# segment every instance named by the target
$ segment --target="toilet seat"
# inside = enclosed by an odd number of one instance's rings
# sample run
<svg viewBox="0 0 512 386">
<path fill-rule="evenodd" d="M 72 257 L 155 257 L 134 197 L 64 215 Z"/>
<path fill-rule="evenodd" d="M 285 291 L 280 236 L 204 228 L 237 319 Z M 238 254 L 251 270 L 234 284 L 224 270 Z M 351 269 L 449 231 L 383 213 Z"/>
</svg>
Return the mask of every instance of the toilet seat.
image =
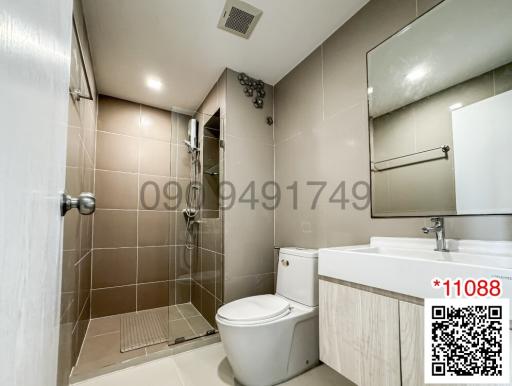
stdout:
<svg viewBox="0 0 512 386">
<path fill-rule="evenodd" d="M 240 299 L 222 306 L 218 311 L 218 317 L 232 324 L 245 325 L 251 325 L 270 322 L 281 318 L 289 314 L 291 310 L 290 303 L 281 297 L 274 295 L 259 295 Z"/>
</svg>

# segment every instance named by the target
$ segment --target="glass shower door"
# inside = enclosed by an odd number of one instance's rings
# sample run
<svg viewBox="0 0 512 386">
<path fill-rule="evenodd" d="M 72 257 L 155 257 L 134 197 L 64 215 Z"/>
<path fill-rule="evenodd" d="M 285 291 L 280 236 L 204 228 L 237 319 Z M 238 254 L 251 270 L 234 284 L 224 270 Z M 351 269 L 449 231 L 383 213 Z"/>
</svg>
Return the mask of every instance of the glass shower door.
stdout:
<svg viewBox="0 0 512 386">
<path fill-rule="evenodd" d="M 223 224 L 219 198 L 223 169 L 222 129 L 224 124 L 219 111 L 212 115 L 198 113 L 187 115 L 175 113 L 173 130 L 176 131 L 177 164 L 175 197 L 178 203 L 175 214 L 176 239 L 174 264 L 170 264 L 171 269 L 170 276 L 168 326 L 169 346 L 216 333 L 215 314 L 223 299 L 223 260 L 222 246 Z M 194 132 L 197 126 L 197 149 L 194 145 Z"/>
</svg>

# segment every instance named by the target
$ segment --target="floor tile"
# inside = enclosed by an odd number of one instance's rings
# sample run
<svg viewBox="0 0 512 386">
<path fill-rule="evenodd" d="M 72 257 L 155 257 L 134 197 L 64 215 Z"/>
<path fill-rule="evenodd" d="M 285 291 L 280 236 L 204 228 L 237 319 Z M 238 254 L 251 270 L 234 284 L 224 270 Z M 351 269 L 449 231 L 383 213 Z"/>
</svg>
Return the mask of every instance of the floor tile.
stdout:
<svg viewBox="0 0 512 386">
<path fill-rule="evenodd" d="M 89 337 L 116 332 L 120 331 L 120 315 L 111 316 L 94 319 L 90 320 L 89 328 L 87 332 L 87 336 Z"/>
<path fill-rule="evenodd" d="M 203 316 L 200 315 L 198 316 L 191 317 L 187 319 L 190 325 L 196 334 L 200 335 L 204 335 L 208 331 L 213 329 L 212 327 Z"/>
<path fill-rule="evenodd" d="M 180 354 L 174 356 L 173 358 L 177 366 L 180 377 L 185 386 L 199 386 L 203 385 L 216 386 L 234 385 L 234 380 L 233 373 L 225 354 L 222 343 L 217 343 Z"/>
<path fill-rule="evenodd" d="M 175 339 L 185 337 L 188 341 L 168 346 L 167 342 L 123 353 L 120 352 L 120 335 L 121 315 L 108 316 L 91 320 L 83 346 L 81 355 L 72 375 L 72 379 L 76 382 L 92 377 L 123 369 L 129 366 L 135 366 L 145 361 L 150 361 L 196 349 L 219 341 L 219 334 L 201 338 L 211 327 L 191 303 L 181 305 L 176 305 L 141 311 L 137 313 L 155 312 L 161 315 L 166 330 L 169 337 L 169 341 L 174 343 Z"/>
<path fill-rule="evenodd" d="M 91 371 L 100 368 L 129 360 L 141 356 L 145 356 L 145 349 L 140 349 L 131 351 L 124 353 L 120 353 L 120 333 L 118 332 L 102 335 L 92 337 L 86 337 L 78 362 L 72 375 L 77 375 Z"/>
<path fill-rule="evenodd" d="M 178 307 L 175 305 L 168 307 L 169 320 L 174 320 L 181 319 L 182 317 L 181 313 L 178 311 Z"/>
<path fill-rule="evenodd" d="M 323 363 L 321 366 L 316 367 L 301 375 L 282 384 L 286 386 L 309 386 L 313 385 L 318 386 L 356 386 L 355 384 L 349 381 L 338 373 Z"/>
<path fill-rule="evenodd" d="M 186 318 L 194 316 L 200 315 L 199 311 L 190 303 L 184 303 L 186 304 L 181 304 L 177 305 L 178 308 L 182 315 Z"/>
<path fill-rule="evenodd" d="M 182 386 L 183 384 L 180 379 L 174 361 L 170 358 L 164 358 L 136 366 L 74 384 L 78 386 L 137 386 Z"/>
<path fill-rule="evenodd" d="M 234 379 L 233 372 L 226 357 L 223 345 L 219 342 L 178 354 L 174 356 L 156 360 L 74 384 L 82 386 L 166 386 L 170 385 L 177 386 L 240 386 Z M 286 386 L 353 386 L 355 385 L 325 365 L 321 365 L 297 377 L 282 384 Z M 180 347 L 191 346 L 209 338 L 202 338 L 180 345 Z"/>
<path fill-rule="evenodd" d="M 178 319 L 180 320 L 169 321 L 169 339 L 172 343 L 175 339 L 184 337 L 189 338 L 193 337 L 196 335 L 190 326 L 186 319 Z"/>
</svg>

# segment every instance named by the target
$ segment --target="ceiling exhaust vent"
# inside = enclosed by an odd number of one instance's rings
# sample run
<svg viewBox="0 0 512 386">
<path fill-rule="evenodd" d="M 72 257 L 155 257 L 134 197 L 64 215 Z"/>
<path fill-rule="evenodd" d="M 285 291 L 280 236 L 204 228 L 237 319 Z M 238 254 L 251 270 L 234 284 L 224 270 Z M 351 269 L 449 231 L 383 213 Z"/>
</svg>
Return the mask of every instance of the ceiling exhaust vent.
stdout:
<svg viewBox="0 0 512 386">
<path fill-rule="evenodd" d="M 251 5 L 240 0 L 227 0 L 221 17 L 218 26 L 218 28 L 222 29 L 244 38 L 248 39 L 262 14 L 262 11 L 256 8 Z"/>
</svg>

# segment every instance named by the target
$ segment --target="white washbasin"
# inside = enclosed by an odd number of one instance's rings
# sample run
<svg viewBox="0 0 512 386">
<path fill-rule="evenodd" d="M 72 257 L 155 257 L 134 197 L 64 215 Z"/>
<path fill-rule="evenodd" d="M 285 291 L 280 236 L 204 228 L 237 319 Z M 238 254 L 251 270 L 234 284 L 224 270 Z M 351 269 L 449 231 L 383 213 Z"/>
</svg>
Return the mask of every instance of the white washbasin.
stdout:
<svg viewBox="0 0 512 386">
<path fill-rule="evenodd" d="M 512 294 L 512 242 L 502 242 L 463 240 L 447 240 L 447 247 L 451 252 L 435 252 L 435 239 L 397 238 L 373 237 L 368 245 L 319 249 L 319 275 L 347 281 L 421 298 L 435 298 L 444 296 L 441 289 L 434 289 L 431 284 L 433 278 L 490 279 L 497 278 L 502 280 L 503 297 L 510 298 Z"/>
</svg>

